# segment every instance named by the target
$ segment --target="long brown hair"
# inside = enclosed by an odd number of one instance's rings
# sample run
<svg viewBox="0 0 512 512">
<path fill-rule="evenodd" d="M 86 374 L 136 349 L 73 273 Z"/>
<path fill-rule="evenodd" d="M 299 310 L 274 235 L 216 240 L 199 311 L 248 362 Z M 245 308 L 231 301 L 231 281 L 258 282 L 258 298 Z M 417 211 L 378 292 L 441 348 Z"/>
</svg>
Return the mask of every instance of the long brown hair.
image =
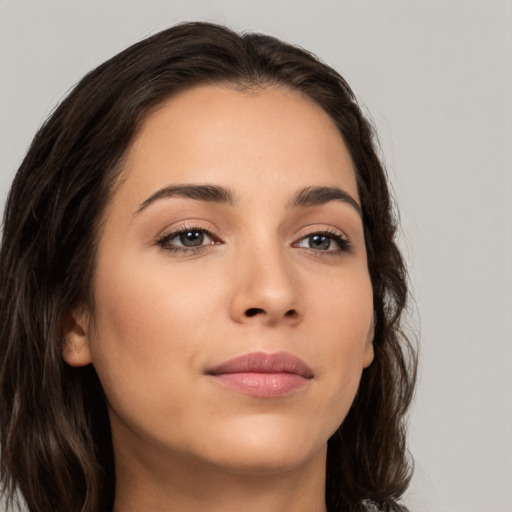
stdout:
<svg viewBox="0 0 512 512">
<path fill-rule="evenodd" d="M 123 158 L 144 116 L 174 93 L 202 84 L 223 83 L 244 89 L 272 84 L 298 91 L 318 104 L 335 121 L 355 164 L 363 215 L 369 270 L 373 286 L 375 323 L 374 362 L 364 371 L 357 396 L 346 419 L 328 443 L 326 502 L 329 511 L 401 511 L 400 499 L 409 482 L 411 466 L 406 453 L 404 416 L 412 399 L 416 368 L 416 353 L 401 329 L 401 317 L 407 302 L 406 271 L 395 240 L 397 226 L 384 169 L 376 153 L 371 125 L 364 117 L 351 89 L 339 74 L 306 51 L 262 34 L 236 34 L 227 28 L 207 23 L 187 23 L 165 30 L 126 49 L 85 76 L 38 131 L 13 183 L 5 210 L 0 266 L 0 410 L 1 448 L 0 477 L 10 501 L 18 490 L 32 512 L 106 512 L 112 509 L 115 490 L 115 473 L 109 422 L 103 393 L 93 366 L 72 369 L 61 359 L 63 313 L 80 302 L 92 303 L 93 295 L 91 288 L 100 219 L 122 167 Z"/>
</svg>

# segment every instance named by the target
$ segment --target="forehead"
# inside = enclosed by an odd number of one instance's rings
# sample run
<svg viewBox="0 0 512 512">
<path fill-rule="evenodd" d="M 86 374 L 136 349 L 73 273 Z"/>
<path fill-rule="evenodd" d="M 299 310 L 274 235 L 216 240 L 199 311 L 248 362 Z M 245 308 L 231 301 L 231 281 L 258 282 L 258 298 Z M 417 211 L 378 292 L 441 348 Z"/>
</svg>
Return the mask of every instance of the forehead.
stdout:
<svg viewBox="0 0 512 512">
<path fill-rule="evenodd" d="M 335 123 L 319 106 L 298 92 L 285 88 L 271 87 L 259 90 L 240 91 L 226 86 L 202 86 L 184 92 L 163 103 L 144 120 L 125 160 L 122 188 L 128 188 L 140 198 L 172 183 L 213 183 L 243 189 L 254 194 L 263 189 L 288 189 L 291 194 L 294 187 L 319 185 L 340 186 L 357 198 L 357 188 L 352 160 Z"/>
</svg>

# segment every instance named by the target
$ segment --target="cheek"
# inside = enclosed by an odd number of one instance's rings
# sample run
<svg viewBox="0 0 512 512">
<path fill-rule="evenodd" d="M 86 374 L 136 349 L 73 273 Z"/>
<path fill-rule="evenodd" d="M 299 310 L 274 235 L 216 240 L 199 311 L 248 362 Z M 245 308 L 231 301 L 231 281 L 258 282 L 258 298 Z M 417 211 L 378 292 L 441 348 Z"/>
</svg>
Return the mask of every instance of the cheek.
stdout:
<svg viewBox="0 0 512 512">
<path fill-rule="evenodd" d="M 97 291 L 95 313 L 98 325 L 105 331 L 105 336 L 118 338 L 124 349 L 137 352 L 137 357 L 143 357 L 155 351 L 171 349 L 176 332 L 183 330 L 200 334 L 205 327 L 202 317 L 212 306 L 211 296 L 216 292 L 215 288 L 204 280 L 204 273 L 172 267 L 155 258 L 126 258 L 114 262 L 105 261 L 97 269 L 95 287 Z"/>
<path fill-rule="evenodd" d="M 320 363 L 323 372 L 317 377 L 327 391 L 325 396 L 328 403 L 323 405 L 325 410 L 330 415 L 331 429 L 334 430 L 340 425 L 348 411 L 357 392 L 362 372 L 368 364 L 368 354 L 371 353 L 371 343 L 373 338 L 373 291 L 367 271 L 360 271 L 337 281 L 332 281 L 330 287 L 324 287 L 324 292 L 317 295 L 317 299 L 309 305 L 311 313 L 311 331 L 315 332 L 314 338 L 316 341 L 314 345 L 315 356 Z M 338 282 L 338 285 L 332 286 L 332 282 Z"/>
<path fill-rule="evenodd" d="M 318 330 L 317 340 L 325 340 L 325 344 L 329 345 L 329 349 L 325 353 L 333 352 L 360 359 L 372 338 L 373 312 L 373 294 L 371 282 L 367 270 L 362 270 L 358 272 L 347 273 L 346 275 L 328 280 L 321 286 L 317 286 L 317 292 L 309 292 L 312 298 L 309 302 L 307 314 Z M 323 346 L 320 342 L 319 348 Z"/>
<path fill-rule="evenodd" d="M 189 385 L 208 334 L 208 324 L 204 318 L 213 315 L 211 308 L 220 301 L 211 301 L 213 290 L 206 294 L 199 289 L 199 277 L 194 278 L 182 272 L 153 271 L 156 266 L 119 260 L 113 265 L 104 260 L 98 267 L 96 276 L 95 327 L 91 345 L 93 362 L 111 406 L 120 412 L 132 406 L 141 407 L 141 403 L 136 403 L 136 397 L 152 397 L 152 403 L 168 403 L 168 392 L 172 389 L 177 397 L 181 396 L 180 390 Z"/>
</svg>

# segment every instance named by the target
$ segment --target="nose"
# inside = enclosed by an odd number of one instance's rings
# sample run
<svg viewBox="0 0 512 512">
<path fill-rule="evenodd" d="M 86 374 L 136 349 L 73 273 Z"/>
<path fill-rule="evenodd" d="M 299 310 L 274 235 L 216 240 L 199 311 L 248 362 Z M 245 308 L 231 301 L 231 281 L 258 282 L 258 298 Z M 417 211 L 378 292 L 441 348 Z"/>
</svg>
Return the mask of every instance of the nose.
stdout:
<svg viewBox="0 0 512 512">
<path fill-rule="evenodd" d="M 254 247 L 240 256 L 238 263 L 232 270 L 234 287 L 230 307 L 232 319 L 236 322 L 250 324 L 259 323 L 271 326 L 282 324 L 294 325 L 300 322 L 303 314 L 298 279 L 294 275 L 293 268 L 279 249 Z"/>
</svg>

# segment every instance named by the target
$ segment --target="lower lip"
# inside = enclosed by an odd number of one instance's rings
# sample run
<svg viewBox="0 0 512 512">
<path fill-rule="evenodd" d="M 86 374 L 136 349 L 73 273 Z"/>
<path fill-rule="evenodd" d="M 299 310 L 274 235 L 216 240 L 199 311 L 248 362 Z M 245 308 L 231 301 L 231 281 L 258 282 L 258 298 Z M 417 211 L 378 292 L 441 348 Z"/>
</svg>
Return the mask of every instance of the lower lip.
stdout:
<svg viewBox="0 0 512 512">
<path fill-rule="evenodd" d="M 306 387 L 310 380 L 297 374 L 289 373 L 261 373 L 243 372 L 241 373 L 230 373 L 213 375 L 213 378 L 225 386 L 252 396 L 263 398 L 270 398 L 284 396 L 292 394 Z"/>
</svg>

